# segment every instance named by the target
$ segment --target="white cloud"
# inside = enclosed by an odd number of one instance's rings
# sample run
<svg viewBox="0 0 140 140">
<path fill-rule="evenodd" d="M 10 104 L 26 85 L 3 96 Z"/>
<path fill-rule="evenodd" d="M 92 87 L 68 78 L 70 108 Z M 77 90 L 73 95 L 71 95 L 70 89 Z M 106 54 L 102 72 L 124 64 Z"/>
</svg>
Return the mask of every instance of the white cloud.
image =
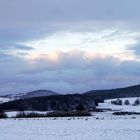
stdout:
<svg viewBox="0 0 140 140">
<path fill-rule="evenodd" d="M 140 37 L 140 32 L 135 32 L 122 30 L 116 29 L 103 29 L 105 30 L 101 30 L 81 31 L 72 31 L 74 32 L 66 31 L 61 31 L 55 32 L 52 34 L 48 36 L 38 40 L 23 42 L 21 44 L 29 46 L 30 46 L 35 49 L 31 51 L 30 52 L 30 57 L 35 57 L 35 56 L 43 53 L 44 54 L 51 53 L 55 51 L 58 51 L 69 52 L 72 50 L 79 50 L 84 51 L 90 54 L 93 52 L 97 54 L 116 56 L 123 60 L 132 59 L 136 58 L 135 57 L 131 50 L 128 50 L 128 47 L 132 46 L 138 43 L 138 37 Z M 128 55 L 128 57 L 125 56 Z"/>
</svg>

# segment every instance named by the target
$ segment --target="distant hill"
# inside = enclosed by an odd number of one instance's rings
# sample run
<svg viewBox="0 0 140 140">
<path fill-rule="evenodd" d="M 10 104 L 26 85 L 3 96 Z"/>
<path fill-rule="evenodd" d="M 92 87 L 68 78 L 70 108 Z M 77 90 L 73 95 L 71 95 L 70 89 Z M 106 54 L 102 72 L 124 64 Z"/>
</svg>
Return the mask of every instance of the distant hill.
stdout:
<svg viewBox="0 0 140 140">
<path fill-rule="evenodd" d="M 61 95 L 61 94 L 55 92 L 50 90 L 39 90 L 35 91 L 26 93 L 12 94 L 11 94 L 0 96 L 0 104 L 3 104 L 1 103 L 12 101 L 21 99 L 25 99 L 37 97 L 44 97 L 48 96 Z"/>
<path fill-rule="evenodd" d="M 50 90 L 37 90 L 35 91 L 26 93 L 12 94 L 1 96 L 0 97 L 5 98 L 12 100 L 22 99 L 26 98 L 41 97 L 55 95 L 60 95 L 60 94 Z"/>
<path fill-rule="evenodd" d="M 36 91 L 31 92 L 24 94 L 26 95 L 21 96 L 21 99 L 26 98 L 40 97 L 49 96 L 56 95 L 60 95 L 60 94 L 50 90 L 38 90 Z"/>
<path fill-rule="evenodd" d="M 80 104 L 84 106 L 87 110 L 95 110 L 95 109 L 97 105 L 105 100 L 110 99 L 121 98 L 136 97 L 140 97 L 140 85 L 134 85 L 136 86 L 132 86 L 123 88 L 112 89 L 106 90 L 94 90 L 86 92 L 82 94 L 76 94 L 62 95 L 52 91 L 48 90 L 40 90 L 31 92 L 24 94 L 20 94 L 16 100 L 13 100 L 13 99 L 9 102 L 4 103 L 0 104 L 0 110 L 38 110 L 42 111 L 57 110 L 71 110 L 75 109 L 78 104 Z"/>
<path fill-rule="evenodd" d="M 106 90 L 94 90 L 83 93 L 84 95 L 88 95 L 94 97 L 94 99 L 102 99 L 100 100 L 108 99 L 119 98 L 134 97 L 140 97 L 140 85 L 134 85 L 136 86 L 132 86 L 123 88 L 112 89 Z"/>
</svg>

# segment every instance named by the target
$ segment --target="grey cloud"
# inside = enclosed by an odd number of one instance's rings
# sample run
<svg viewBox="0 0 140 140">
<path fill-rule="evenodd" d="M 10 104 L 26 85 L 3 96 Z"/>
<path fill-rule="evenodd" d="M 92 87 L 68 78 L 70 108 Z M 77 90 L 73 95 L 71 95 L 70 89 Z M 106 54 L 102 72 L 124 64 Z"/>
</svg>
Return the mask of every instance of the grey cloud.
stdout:
<svg viewBox="0 0 140 140">
<path fill-rule="evenodd" d="M 29 61 L 30 66 L 26 69 L 24 69 L 26 70 L 22 72 L 25 73 L 35 73 L 42 72 L 48 70 L 52 71 L 50 70 L 66 69 L 76 68 L 80 68 L 80 69 L 85 67 L 87 62 L 84 58 L 85 52 L 83 51 L 77 51 L 71 54 L 72 53 L 68 52 L 65 53 L 61 51 L 56 51 L 58 52 L 55 52 L 58 58 L 58 60 L 54 60 L 54 61 L 50 58 L 49 54 L 40 54 L 39 57 L 34 60 Z"/>
<path fill-rule="evenodd" d="M 11 59 L 11 55 L 10 55 L 0 52 L 0 61 L 8 60 Z"/>
<path fill-rule="evenodd" d="M 14 55 L 10 54 L 8 54 L 10 53 L 6 51 L 6 52 L 2 50 L 0 50 L 0 63 L 3 64 L 9 62 L 10 65 L 10 61 L 11 62 L 15 61 L 16 64 L 16 60 L 18 62 L 17 60 L 22 59 Z M 22 54 L 21 53 L 21 55 L 22 55 Z M 25 55 L 25 54 L 24 53 L 24 55 Z M 3 68 L 4 68 L 4 67 L 3 66 Z"/>
<path fill-rule="evenodd" d="M 94 57 L 96 58 L 89 58 L 85 55 L 87 55 L 85 51 L 80 51 L 76 50 L 78 51 L 68 52 L 56 51 L 55 53 L 57 57 L 57 59 L 56 60 L 52 60 L 49 55 L 50 54 L 41 54 L 35 59 L 30 61 L 29 59 L 28 64 L 29 62 L 30 66 L 22 72 L 24 73 L 38 73 L 46 71 L 60 70 L 79 69 L 84 69 L 82 70 L 89 68 L 87 67 L 93 68 L 93 70 L 97 67 L 104 67 L 104 69 L 102 70 L 106 71 L 113 65 L 119 63 L 118 59 L 111 56 L 107 56 L 106 58 L 98 56 Z M 106 64 L 108 64 L 108 67 L 106 67 Z"/>
<path fill-rule="evenodd" d="M 49 63 L 49 66 L 42 67 L 42 63 L 40 66 L 39 63 L 44 60 L 42 59 L 36 63 L 33 64 L 38 66 L 36 67 L 35 65 L 34 69 L 30 69 L 28 68 L 31 66 L 28 61 L 19 60 L 7 62 L 7 63 L 0 64 L 0 69 L 1 73 L 0 74 L 1 78 L 0 81 L 0 85 L 4 87 L 2 87 L 1 95 L 8 92 L 12 93 L 15 88 L 15 92 L 20 92 L 18 91 L 25 92 L 40 89 L 49 89 L 64 93 L 81 92 L 94 89 L 113 88 L 127 86 L 135 84 L 137 84 L 140 82 L 140 78 L 138 76 L 140 73 L 139 68 L 140 70 L 140 63 L 135 61 L 125 61 L 121 62 L 121 61 L 113 57 L 107 57 L 103 59 L 103 58 L 98 57 L 88 62 L 83 59 L 83 53 L 80 52 L 77 59 L 77 54 L 73 55 L 68 59 L 67 60 L 65 54 L 61 54 L 61 58 L 59 62 L 59 65 L 54 66 L 50 69 L 51 65 L 54 65 L 53 62 Z M 7 85 L 13 90 L 7 89 L 2 89 L 5 87 L 7 87 Z M 28 70 L 29 69 L 28 73 L 27 71 L 23 73 L 23 70 Z M 45 66 L 45 63 L 46 59 L 45 58 L 43 63 Z M 10 66 L 11 70 L 9 71 L 8 67 L 9 68 Z"/>
<path fill-rule="evenodd" d="M 0 51 L 11 50 L 17 50 L 15 49 L 22 50 L 29 50 L 27 51 L 31 50 L 35 49 L 29 46 L 19 45 L 15 43 L 16 44 L 12 43 L 3 43 L 5 44 L 0 44 Z"/>
<path fill-rule="evenodd" d="M 138 57 L 140 57 L 140 43 L 138 42 L 137 44 L 128 48 L 128 50 L 134 51 L 132 52 Z"/>
<path fill-rule="evenodd" d="M 13 27 L 24 26 L 37 26 L 44 25 L 44 23 L 60 22 L 64 22 L 68 21 L 69 22 L 85 20 L 119 20 L 117 21 L 124 20 L 132 20 L 134 19 L 139 20 L 139 16 L 140 8 L 139 10 L 140 1 L 138 0 L 116 0 L 118 1 L 110 0 L 105 1 L 99 0 L 73 0 L 69 1 L 61 0 L 35 0 L 37 1 L 32 0 L 28 1 L 28 0 L 21 1 L 17 0 L 1 0 L 0 3 L 0 17 L 1 22 L 0 26 L 9 26 Z M 9 24 L 10 21 L 10 26 Z"/>
<path fill-rule="evenodd" d="M 15 50 L 19 50 L 26 51 L 26 52 L 34 49 L 33 47 L 25 45 L 23 45 L 20 43 L 26 41 L 31 40 L 35 40 L 48 35 L 49 34 L 53 31 L 52 27 L 51 29 L 46 29 L 47 27 L 44 29 L 38 28 L 40 29 L 36 28 L 32 28 L 28 27 L 27 28 L 25 27 L 21 28 L 15 27 L 17 28 L 2 28 L 0 25 L 0 51 L 4 51 L 2 52 L 4 53 L 8 51 L 11 52 L 13 49 L 13 51 Z"/>
<path fill-rule="evenodd" d="M 106 26 L 110 26 L 117 25 L 121 22 L 125 22 L 130 25 L 133 20 L 135 24 L 139 22 L 139 4 L 140 4 L 139 0 L 117 0 L 119 1 L 109 0 L 105 1 L 99 0 L 73 0 L 69 1 L 61 0 L 35 0 L 37 1 L 31 0 L 26 0 L 22 1 L 16 0 L 0 0 L 0 49 L 24 49 L 28 50 L 33 49 L 29 46 L 21 46 L 16 44 L 16 42 L 21 42 L 30 40 L 34 40 L 48 35 L 55 31 L 59 30 L 61 28 L 67 29 L 72 28 L 79 28 L 81 25 L 86 31 L 89 26 L 88 22 L 95 22 L 97 27 L 100 23 L 102 27 Z M 95 24 L 90 24 L 90 27 L 95 26 Z M 133 29 L 135 26 L 130 27 Z"/>
</svg>

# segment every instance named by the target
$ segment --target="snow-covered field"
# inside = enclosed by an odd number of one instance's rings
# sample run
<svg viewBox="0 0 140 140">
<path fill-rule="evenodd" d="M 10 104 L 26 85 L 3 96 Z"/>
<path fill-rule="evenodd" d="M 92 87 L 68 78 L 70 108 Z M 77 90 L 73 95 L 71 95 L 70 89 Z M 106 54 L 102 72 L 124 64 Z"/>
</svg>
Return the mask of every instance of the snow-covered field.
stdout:
<svg viewBox="0 0 140 140">
<path fill-rule="evenodd" d="M 6 114 L 9 118 L 14 117 L 18 114 L 23 112 L 21 111 L 11 111 L 9 112 L 5 112 Z M 45 114 L 48 112 L 51 112 L 49 111 L 24 111 L 25 114 L 32 113 Z"/>
<path fill-rule="evenodd" d="M 136 106 L 133 106 L 133 105 L 135 101 L 135 100 L 140 99 L 140 98 L 134 97 L 136 98 L 119 98 L 122 100 L 123 104 L 123 105 L 115 105 L 111 104 L 111 101 L 117 100 L 115 99 L 107 100 L 106 99 L 104 103 L 100 103 L 98 107 L 99 108 L 110 109 L 118 111 L 122 111 L 135 112 L 140 112 L 140 105 Z M 124 105 L 124 102 L 125 100 L 129 100 L 130 104 L 131 105 Z"/>
<path fill-rule="evenodd" d="M 47 118 L 25 119 L 4 119 L 0 120 L 0 140 L 130 140 L 134 139 L 136 140 L 140 140 L 140 117 L 138 116 L 114 116 L 109 113 L 97 113 L 99 114 L 94 114 L 94 116 L 90 117 L 60 118 Z"/>
<path fill-rule="evenodd" d="M 136 140 L 140 140 L 140 115 L 124 115 L 119 116 L 113 115 L 112 114 L 115 110 L 124 111 L 131 111 L 140 112 L 140 106 L 132 106 L 133 102 L 137 99 L 135 98 L 131 98 L 130 100 L 129 98 L 130 104 L 131 105 L 123 105 L 121 106 L 117 105 L 113 105 L 111 104 L 111 100 L 106 100 L 105 103 L 101 103 L 98 108 L 105 108 L 112 109 L 112 111 L 101 112 L 97 113 L 93 113 L 93 116 L 89 117 L 74 117 L 54 118 L 40 118 L 16 119 L 12 118 L 6 119 L 0 119 L 0 140 L 132 140 L 132 139 Z M 7 112 L 8 116 L 10 117 L 14 116 L 18 113 L 16 112 Z M 39 113 L 47 113 L 45 112 L 36 112 Z M 122 99 L 124 103 L 124 101 L 126 99 Z"/>
</svg>

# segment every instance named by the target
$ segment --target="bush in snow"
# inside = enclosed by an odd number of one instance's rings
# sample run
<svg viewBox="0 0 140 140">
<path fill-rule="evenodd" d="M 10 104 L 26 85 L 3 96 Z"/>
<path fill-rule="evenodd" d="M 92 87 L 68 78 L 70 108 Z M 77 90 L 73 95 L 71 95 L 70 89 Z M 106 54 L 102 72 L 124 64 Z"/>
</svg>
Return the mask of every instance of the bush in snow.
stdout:
<svg viewBox="0 0 140 140">
<path fill-rule="evenodd" d="M 118 99 L 117 100 L 118 105 L 122 105 L 122 100 Z"/>
<path fill-rule="evenodd" d="M 31 112 L 32 113 L 19 112 L 16 116 L 16 118 L 33 118 L 42 117 L 46 117 L 46 114 L 42 114 Z"/>
<path fill-rule="evenodd" d="M 125 100 L 124 103 L 124 105 L 130 105 L 130 104 L 129 100 Z"/>
<path fill-rule="evenodd" d="M 118 105 L 122 105 L 122 100 L 118 99 L 114 101 L 111 101 L 111 104 Z"/>
<path fill-rule="evenodd" d="M 7 118 L 7 115 L 2 111 L 0 111 L 0 118 Z"/>
<path fill-rule="evenodd" d="M 55 112 L 50 112 L 45 114 L 33 113 L 26 113 L 22 112 L 17 114 L 16 117 L 17 118 L 34 118 L 39 117 L 37 118 L 44 117 L 64 117 L 79 116 L 91 116 L 91 114 L 87 111 L 53 111 Z"/>
<path fill-rule="evenodd" d="M 136 106 L 138 106 L 140 104 L 140 100 L 138 99 L 136 99 L 133 105 Z"/>
<path fill-rule="evenodd" d="M 125 112 L 117 112 L 111 113 L 114 115 L 140 115 L 140 113 L 138 112 L 127 112 L 123 111 Z"/>
<path fill-rule="evenodd" d="M 91 116 L 90 112 L 86 111 L 55 111 L 53 112 L 49 112 L 47 115 L 47 117 L 73 117 L 76 116 L 74 117 L 79 116 Z"/>
</svg>

